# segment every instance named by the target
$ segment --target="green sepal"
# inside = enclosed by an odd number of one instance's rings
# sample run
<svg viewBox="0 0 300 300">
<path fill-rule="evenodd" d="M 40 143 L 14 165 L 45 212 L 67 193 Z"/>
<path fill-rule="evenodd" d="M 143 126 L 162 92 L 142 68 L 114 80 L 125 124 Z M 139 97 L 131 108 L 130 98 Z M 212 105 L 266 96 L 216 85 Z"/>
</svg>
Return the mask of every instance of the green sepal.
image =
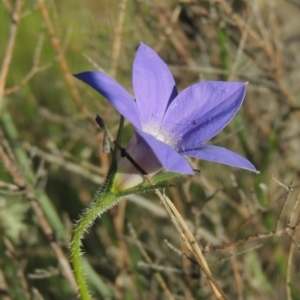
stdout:
<svg viewBox="0 0 300 300">
<path fill-rule="evenodd" d="M 181 176 L 183 174 L 177 173 L 169 172 L 167 173 L 163 173 L 156 175 L 152 178 L 154 185 L 151 185 L 147 180 L 141 185 L 140 186 L 129 189 L 123 190 L 124 191 L 119 191 L 117 194 L 121 197 L 132 194 L 137 194 L 150 192 L 154 192 L 155 189 L 162 189 L 171 187 L 175 187 L 176 186 L 165 181 Z"/>
<path fill-rule="evenodd" d="M 178 173 L 170 172 L 166 172 L 168 173 L 162 173 L 155 175 L 152 179 L 152 180 L 155 184 L 158 183 L 167 181 L 171 179 L 176 178 L 180 176 L 182 176 L 182 174 Z M 146 181 L 143 185 L 144 186 L 150 185 L 149 182 Z"/>
<path fill-rule="evenodd" d="M 127 196 L 133 194 L 139 194 L 143 193 L 154 192 L 155 189 L 163 189 L 172 187 L 176 187 L 175 185 L 163 182 L 160 182 L 153 185 L 150 185 L 149 182 L 146 186 L 145 184 L 138 187 L 133 188 L 120 191 L 115 194 L 119 197 L 122 197 Z"/>
</svg>

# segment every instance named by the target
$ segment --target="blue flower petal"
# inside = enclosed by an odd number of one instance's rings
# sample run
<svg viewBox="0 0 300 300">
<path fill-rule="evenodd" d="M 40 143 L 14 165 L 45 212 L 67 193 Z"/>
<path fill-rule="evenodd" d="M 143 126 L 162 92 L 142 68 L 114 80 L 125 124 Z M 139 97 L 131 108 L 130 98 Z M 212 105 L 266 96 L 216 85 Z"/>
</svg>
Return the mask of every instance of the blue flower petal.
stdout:
<svg viewBox="0 0 300 300">
<path fill-rule="evenodd" d="M 259 173 L 252 163 L 250 163 L 247 159 L 225 148 L 212 145 L 203 145 L 195 149 L 180 152 L 181 155 L 194 157 L 200 159 L 209 161 L 223 164 L 251 171 L 257 173 Z"/>
<path fill-rule="evenodd" d="M 137 134 L 146 142 L 153 152 L 163 167 L 168 171 L 179 173 L 194 175 L 194 173 L 191 167 L 184 157 L 183 157 L 177 152 L 172 148 L 166 144 L 158 140 L 153 136 L 141 131 L 135 130 L 136 134 Z"/>
<path fill-rule="evenodd" d="M 177 91 L 174 79 L 169 69 L 156 52 L 149 47 L 141 43 L 136 54 L 133 66 L 133 86 L 141 123 L 144 132 L 157 131 L 160 127 L 166 110 L 168 106 L 177 95 Z"/>
<path fill-rule="evenodd" d="M 129 93 L 118 83 L 114 80 L 103 73 L 94 71 L 89 71 L 73 75 L 77 78 L 88 84 L 102 95 L 115 107 L 117 111 L 132 123 L 136 128 L 141 129 L 137 107 L 136 103 Z"/>
<path fill-rule="evenodd" d="M 137 153 L 133 152 L 136 159 L 151 173 L 158 172 L 161 166 L 169 171 L 193 175 L 194 173 L 191 167 L 183 157 L 185 155 L 244 169 L 258 173 L 256 169 L 248 160 L 237 154 L 224 148 L 202 144 L 213 137 L 227 125 L 237 112 L 243 101 L 246 89 L 246 83 L 230 82 L 205 82 L 196 84 L 186 89 L 178 95 L 173 76 L 166 65 L 154 50 L 141 43 L 135 58 L 133 68 L 133 85 L 136 98 L 136 102 L 127 91 L 114 80 L 100 72 L 85 72 L 74 75 L 95 89 L 110 101 L 117 110 L 135 126 Z"/>
<path fill-rule="evenodd" d="M 178 151 L 194 148 L 209 140 L 222 130 L 230 121 L 238 111 L 243 101 L 245 95 L 246 87 L 246 83 L 230 82 L 219 82 L 205 82 L 196 84 L 186 89 L 177 96 L 171 104 L 165 116 L 162 127 L 166 132 L 170 132 L 176 135 L 178 144 L 177 145 Z"/>
</svg>

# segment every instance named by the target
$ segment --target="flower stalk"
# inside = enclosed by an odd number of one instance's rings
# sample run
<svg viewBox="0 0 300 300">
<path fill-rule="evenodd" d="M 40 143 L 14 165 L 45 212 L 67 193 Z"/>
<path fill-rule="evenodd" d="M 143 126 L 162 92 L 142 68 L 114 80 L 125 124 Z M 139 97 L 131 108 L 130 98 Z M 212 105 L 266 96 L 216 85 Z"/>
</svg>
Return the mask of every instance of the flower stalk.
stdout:
<svg viewBox="0 0 300 300">
<path fill-rule="evenodd" d="M 73 266 L 75 278 L 78 286 L 78 291 L 80 295 L 82 300 L 89 300 L 91 299 L 85 279 L 83 269 L 81 258 L 81 248 L 83 236 L 86 231 L 93 223 L 97 217 L 101 217 L 102 214 L 117 204 L 120 199 L 120 196 L 116 194 L 110 192 L 111 187 L 117 168 L 117 164 L 116 159 L 118 152 L 118 147 L 114 147 L 112 155 L 112 160 L 108 174 L 105 183 L 101 189 L 97 192 L 91 204 L 84 212 L 75 225 L 72 236 L 71 243 L 71 258 Z M 116 143 L 120 141 L 124 124 L 124 118 L 121 116 Z M 96 121 L 100 127 L 104 126 L 102 119 L 97 114 Z"/>
<path fill-rule="evenodd" d="M 93 202 L 89 208 L 84 212 L 80 219 L 76 224 L 73 232 L 71 244 L 71 258 L 73 266 L 75 276 L 78 288 L 78 291 L 80 295 L 82 300 L 90 300 L 90 296 L 85 279 L 81 259 L 81 245 L 84 233 L 93 223 L 96 218 L 99 217 L 106 211 L 115 205 L 116 205 L 119 199 L 115 195 L 108 192 L 101 192 L 97 200 Z"/>
<path fill-rule="evenodd" d="M 122 148 L 119 143 L 121 138 L 124 123 L 124 119 L 121 115 L 121 118 L 117 138 L 114 142 L 115 146 L 112 155 L 112 159 L 110 168 L 104 185 L 96 194 L 91 204 L 84 212 L 79 219 L 74 228 L 71 241 L 71 258 L 79 294 L 82 300 L 89 300 L 91 299 L 85 279 L 81 258 L 81 247 L 84 234 L 90 226 L 94 223 L 95 219 L 99 217 L 118 203 L 122 198 L 131 194 L 135 194 L 153 191 L 158 188 L 165 188 L 171 186 L 164 182 L 168 179 L 178 176 L 178 174 L 170 174 L 157 181 L 157 183 L 151 181 L 150 185 L 139 186 L 123 190 L 113 191 L 112 189 L 117 171 L 117 156 L 119 151 L 121 152 L 121 156 L 123 156 L 143 175 L 148 176 L 145 170 L 135 162 L 133 158 L 126 152 L 126 149 Z M 101 123 L 101 118 L 97 115 L 96 120 L 98 124 Z"/>
<path fill-rule="evenodd" d="M 73 266 L 75 278 L 78 286 L 78 291 L 80 295 L 82 300 L 90 300 L 90 297 L 83 270 L 81 258 L 81 249 L 82 241 L 84 234 L 91 225 L 92 225 L 96 218 L 101 216 L 105 212 L 117 204 L 120 197 L 110 192 L 110 187 L 116 171 L 116 162 L 113 156 L 109 172 L 104 185 L 102 189 L 97 193 L 89 207 L 86 209 L 75 225 L 72 236 L 71 243 L 71 258 Z"/>
</svg>

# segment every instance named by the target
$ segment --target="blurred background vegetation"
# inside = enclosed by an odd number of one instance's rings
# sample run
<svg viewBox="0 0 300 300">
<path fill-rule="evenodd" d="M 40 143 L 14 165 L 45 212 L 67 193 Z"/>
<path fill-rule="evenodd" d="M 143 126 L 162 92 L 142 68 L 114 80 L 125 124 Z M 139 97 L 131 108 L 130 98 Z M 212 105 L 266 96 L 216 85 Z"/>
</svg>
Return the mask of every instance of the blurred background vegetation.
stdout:
<svg viewBox="0 0 300 300">
<path fill-rule="evenodd" d="M 131 68 L 136 49 L 141 41 L 154 48 L 170 67 L 180 90 L 200 80 L 249 81 L 246 99 L 241 110 L 232 122 L 212 142 L 246 156 L 262 172 L 258 175 L 207 162 L 190 161 L 201 172 L 193 177 L 184 177 L 173 182 L 178 186 L 169 190 L 168 194 L 190 227 L 203 251 L 215 279 L 229 299 L 300 299 L 299 275 L 300 269 L 299 234 L 300 130 L 300 54 L 300 3 L 296 0 L 215 0 L 207 1 L 177 0 L 159 1 L 133 0 L 111 1 L 2 0 L 0 4 L 0 126 L 0 299 L 78 299 L 70 264 L 68 245 L 72 231 L 72 226 L 104 180 L 109 164 L 109 158 L 102 153 L 102 135 L 94 121 L 95 114 L 100 114 L 113 134 L 117 131 L 119 115 L 101 96 L 85 85 L 73 79 L 71 74 L 87 70 L 103 70 L 115 78 L 132 93 Z M 83 244 L 86 277 L 94 299 L 215 299 L 205 275 L 189 256 L 167 215 L 156 196 L 147 194 L 140 196 L 134 195 L 126 199 L 96 222 L 86 235 Z M 130 137 L 132 128 L 127 125 L 123 145 Z"/>
</svg>

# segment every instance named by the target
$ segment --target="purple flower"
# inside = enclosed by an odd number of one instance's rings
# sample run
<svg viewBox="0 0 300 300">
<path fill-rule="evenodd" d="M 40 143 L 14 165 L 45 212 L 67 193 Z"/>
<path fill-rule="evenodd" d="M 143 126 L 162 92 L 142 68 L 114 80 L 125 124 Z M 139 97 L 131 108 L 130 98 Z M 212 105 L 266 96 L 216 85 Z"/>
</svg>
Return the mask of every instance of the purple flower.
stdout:
<svg viewBox="0 0 300 300">
<path fill-rule="evenodd" d="M 178 94 L 173 76 L 167 66 L 161 59 L 154 50 L 141 43 L 136 54 L 133 65 L 133 87 L 136 100 L 120 85 L 114 80 L 103 73 L 92 71 L 80 73 L 75 76 L 89 85 L 101 94 L 126 118 L 133 124 L 135 134 L 127 148 L 128 152 L 147 173 L 154 174 L 162 168 L 174 172 L 194 175 L 193 170 L 183 156 L 189 156 L 257 172 L 256 168 L 247 160 L 241 156 L 231 151 L 221 147 L 206 144 L 206 142 L 220 132 L 231 120 L 239 109 L 245 96 L 246 88 L 246 83 L 212 81 L 197 83 L 187 88 Z M 118 163 L 118 172 L 123 174 L 118 180 L 120 186 L 131 186 L 124 183 L 131 176 L 138 173 L 125 158 L 121 158 Z M 121 177 L 124 184 L 120 183 Z"/>
</svg>

